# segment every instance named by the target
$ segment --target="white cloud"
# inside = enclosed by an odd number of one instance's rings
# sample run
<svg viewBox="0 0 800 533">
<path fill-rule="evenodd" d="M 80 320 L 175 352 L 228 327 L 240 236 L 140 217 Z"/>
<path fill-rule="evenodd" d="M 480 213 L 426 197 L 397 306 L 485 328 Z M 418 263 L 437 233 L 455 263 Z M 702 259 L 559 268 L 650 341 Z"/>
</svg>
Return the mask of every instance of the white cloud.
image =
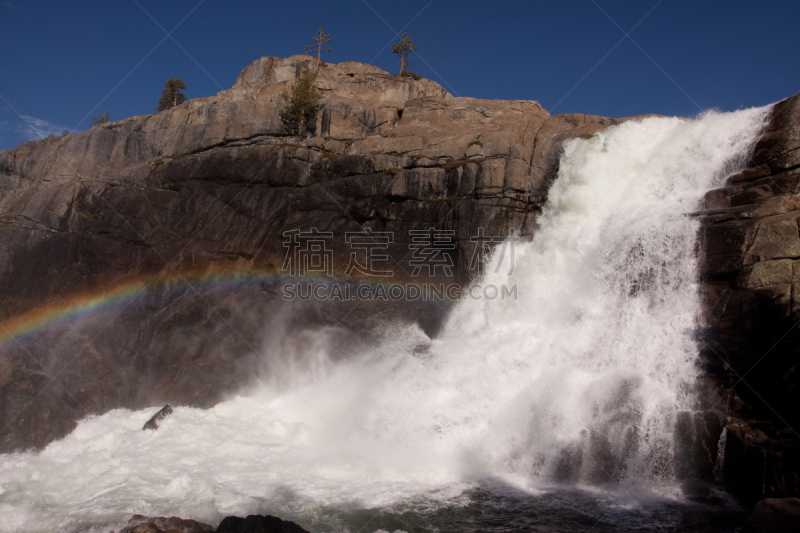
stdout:
<svg viewBox="0 0 800 533">
<path fill-rule="evenodd" d="M 61 135 L 66 128 L 62 125 L 53 124 L 45 120 L 25 115 L 20 115 L 24 122 L 20 129 L 25 140 L 34 140 L 44 138 L 50 135 Z"/>
</svg>

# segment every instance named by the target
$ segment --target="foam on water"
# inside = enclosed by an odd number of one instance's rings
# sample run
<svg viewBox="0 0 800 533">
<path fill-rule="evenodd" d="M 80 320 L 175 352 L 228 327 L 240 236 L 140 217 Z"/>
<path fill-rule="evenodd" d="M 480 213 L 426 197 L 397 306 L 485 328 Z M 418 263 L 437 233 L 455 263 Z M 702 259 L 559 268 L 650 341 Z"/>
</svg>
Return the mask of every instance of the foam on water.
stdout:
<svg viewBox="0 0 800 533">
<path fill-rule="evenodd" d="M 535 492 L 555 483 L 675 494 L 677 485 L 672 465 L 674 415 L 680 409 L 691 409 L 697 347 L 691 337 L 698 317 L 695 249 L 697 222 L 689 217 L 704 192 L 741 166 L 769 109 L 756 109 L 727 114 L 709 113 L 693 121 L 670 118 L 650 118 L 609 129 L 588 140 L 569 142 L 533 242 L 515 247 L 515 270 L 509 274 L 510 257 L 498 254 L 481 283 L 517 287 L 518 300 L 464 301 L 455 309 L 443 334 L 432 342 L 417 327 L 397 326 L 388 331 L 380 350 L 334 362 L 320 349 L 309 355 L 316 364 L 299 364 L 283 384 L 267 383 L 261 389 L 206 410 L 178 407 L 157 432 L 140 430 L 152 412 L 117 410 L 81 421 L 74 432 L 39 453 L 17 453 L 0 457 L 0 531 L 74 530 L 81 525 L 126 520 L 132 514 L 191 517 L 214 524 L 225 515 L 267 512 L 305 518 L 324 508 L 374 509 L 412 501 L 424 506 L 456 502 L 478 479 Z"/>
</svg>

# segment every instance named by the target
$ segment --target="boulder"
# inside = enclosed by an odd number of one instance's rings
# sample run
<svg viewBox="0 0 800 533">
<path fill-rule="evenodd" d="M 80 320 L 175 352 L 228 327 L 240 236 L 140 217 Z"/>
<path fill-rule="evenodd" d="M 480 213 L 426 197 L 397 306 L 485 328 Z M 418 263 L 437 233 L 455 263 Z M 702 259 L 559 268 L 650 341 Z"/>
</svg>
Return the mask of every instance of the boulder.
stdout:
<svg viewBox="0 0 800 533">
<path fill-rule="evenodd" d="M 134 515 L 129 521 L 127 526 L 119 532 L 122 533 L 213 533 L 215 529 L 211 526 L 194 520 L 184 519 L 176 517 L 148 517 L 141 515 Z"/>
<path fill-rule="evenodd" d="M 159 422 L 174 411 L 169 404 L 167 404 L 149 419 L 144 425 L 142 429 L 145 430 L 149 429 L 152 430 L 157 430 L 159 426 Z"/>
<path fill-rule="evenodd" d="M 285 521 L 273 516 L 267 515 L 250 515 L 245 518 L 230 516 L 222 520 L 215 533 L 309 533 L 305 529 L 290 521 Z"/>
<path fill-rule="evenodd" d="M 793 533 L 800 530 L 800 498 L 769 498 L 759 501 L 755 506 L 753 513 L 747 520 L 742 529 L 742 533 Z"/>
</svg>

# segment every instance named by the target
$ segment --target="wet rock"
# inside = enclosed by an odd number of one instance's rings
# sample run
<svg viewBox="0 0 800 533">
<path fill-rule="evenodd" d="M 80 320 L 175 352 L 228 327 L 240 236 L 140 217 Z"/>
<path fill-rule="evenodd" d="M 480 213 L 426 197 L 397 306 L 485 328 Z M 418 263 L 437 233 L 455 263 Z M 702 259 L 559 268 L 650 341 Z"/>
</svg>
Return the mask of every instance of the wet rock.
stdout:
<svg viewBox="0 0 800 533">
<path fill-rule="evenodd" d="M 793 262 L 788 259 L 780 260 L 764 261 L 749 265 L 743 268 L 736 282 L 735 288 L 756 289 L 768 286 L 791 284 L 793 276 Z"/>
<path fill-rule="evenodd" d="M 743 503 L 751 504 L 766 497 L 784 497 L 800 495 L 800 437 L 791 428 L 800 427 L 800 415 L 796 408 L 800 399 L 800 331 L 796 327 L 800 314 L 800 276 L 797 268 L 800 246 L 798 232 L 800 177 L 796 168 L 800 162 L 800 96 L 794 96 L 775 105 L 764 131 L 756 145 L 750 168 L 729 178 L 724 186 L 708 193 L 700 216 L 701 272 L 705 328 L 701 335 L 701 367 L 707 385 L 697 402 L 717 408 L 732 418 L 717 435 L 722 444 L 716 473 L 724 488 Z"/>
<path fill-rule="evenodd" d="M 145 430 L 149 429 L 152 430 L 157 430 L 159 426 L 159 422 L 174 411 L 169 404 L 167 404 L 149 419 L 144 425 L 142 429 Z"/>
<path fill-rule="evenodd" d="M 775 217 L 768 217 L 759 222 L 754 241 L 745 254 L 744 263 L 751 264 L 779 258 L 795 258 L 800 257 L 800 237 L 798 237 L 798 227 L 797 223 L 798 211 Z M 770 194 L 769 199 L 774 195 Z"/>
<path fill-rule="evenodd" d="M 702 411 L 694 412 L 682 411 L 678 413 L 675 427 L 676 435 L 676 446 L 675 461 L 676 473 L 679 479 L 683 480 L 684 494 L 694 497 L 703 498 L 708 496 L 711 488 L 719 450 L 718 446 L 719 436 L 724 423 L 724 415 L 718 411 Z"/>
<path fill-rule="evenodd" d="M 215 533 L 308 533 L 308 531 L 291 521 L 285 521 L 273 516 L 267 515 L 250 515 L 245 518 L 231 516 L 226 517 L 219 525 Z"/>
<path fill-rule="evenodd" d="M 128 526 L 121 530 L 120 533 L 213 533 L 215 529 L 211 526 L 194 520 L 183 519 L 176 517 L 148 517 L 141 515 L 135 515 L 128 521 Z"/>
<path fill-rule="evenodd" d="M 751 506 L 765 495 L 776 496 L 796 493 L 800 482 L 800 448 L 790 429 L 768 422 L 754 420 L 732 419 L 724 429 L 718 475 L 724 489 L 735 496 L 743 503 Z"/>
<path fill-rule="evenodd" d="M 769 498 L 759 501 L 756 505 L 752 515 L 748 518 L 743 527 L 742 533 L 794 533 L 800 530 L 800 499 L 793 497 L 788 498 Z"/>
</svg>

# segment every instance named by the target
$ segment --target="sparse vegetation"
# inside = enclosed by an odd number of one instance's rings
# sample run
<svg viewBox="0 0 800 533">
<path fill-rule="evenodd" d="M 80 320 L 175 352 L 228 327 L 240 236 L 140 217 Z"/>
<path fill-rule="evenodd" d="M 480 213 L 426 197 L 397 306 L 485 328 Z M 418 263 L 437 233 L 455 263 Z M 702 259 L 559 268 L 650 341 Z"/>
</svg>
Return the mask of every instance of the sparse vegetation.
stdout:
<svg viewBox="0 0 800 533">
<path fill-rule="evenodd" d="M 182 90 L 186 88 L 185 84 L 180 78 L 175 79 L 171 78 L 165 82 L 165 83 L 157 110 L 158 112 L 173 108 L 182 103 L 187 99 Z"/>
<path fill-rule="evenodd" d="M 392 176 L 396 175 L 398 173 L 398 169 L 394 167 L 390 167 L 386 169 L 385 168 L 384 172 L 389 175 Z"/>
<path fill-rule="evenodd" d="M 306 46 L 306 53 L 311 53 L 316 51 L 317 56 L 315 73 L 319 71 L 321 60 L 321 54 L 323 50 L 327 53 L 331 52 L 333 48 L 324 46 L 329 43 L 331 38 L 330 34 L 325 34 L 321 26 L 313 38 L 315 44 Z"/>
<path fill-rule="evenodd" d="M 415 80 L 420 80 L 421 76 L 414 72 L 409 70 L 403 70 L 401 74 L 401 76 L 411 78 Z"/>
<path fill-rule="evenodd" d="M 413 43 L 407 33 L 404 33 L 400 42 L 392 45 L 392 52 L 399 55 L 401 68 L 399 73 L 402 77 L 405 67 L 411 63 L 407 58 L 411 52 L 417 50 L 417 46 Z"/>
<path fill-rule="evenodd" d="M 294 85 L 282 94 L 286 103 L 280 112 L 280 116 L 290 133 L 294 135 L 305 135 L 315 124 L 316 110 L 319 99 L 319 91 L 316 86 L 314 75 L 308 68 L 304 68 L 298 76 Z"/>
<path fill-rule="evenodd" d="M 103 124 L 109 122 L 109 115 L 108 111 L 106 111 L 99 117 L 93 117 L 91 118 L 93 127 L 94 125 Z"/>
</svg>

